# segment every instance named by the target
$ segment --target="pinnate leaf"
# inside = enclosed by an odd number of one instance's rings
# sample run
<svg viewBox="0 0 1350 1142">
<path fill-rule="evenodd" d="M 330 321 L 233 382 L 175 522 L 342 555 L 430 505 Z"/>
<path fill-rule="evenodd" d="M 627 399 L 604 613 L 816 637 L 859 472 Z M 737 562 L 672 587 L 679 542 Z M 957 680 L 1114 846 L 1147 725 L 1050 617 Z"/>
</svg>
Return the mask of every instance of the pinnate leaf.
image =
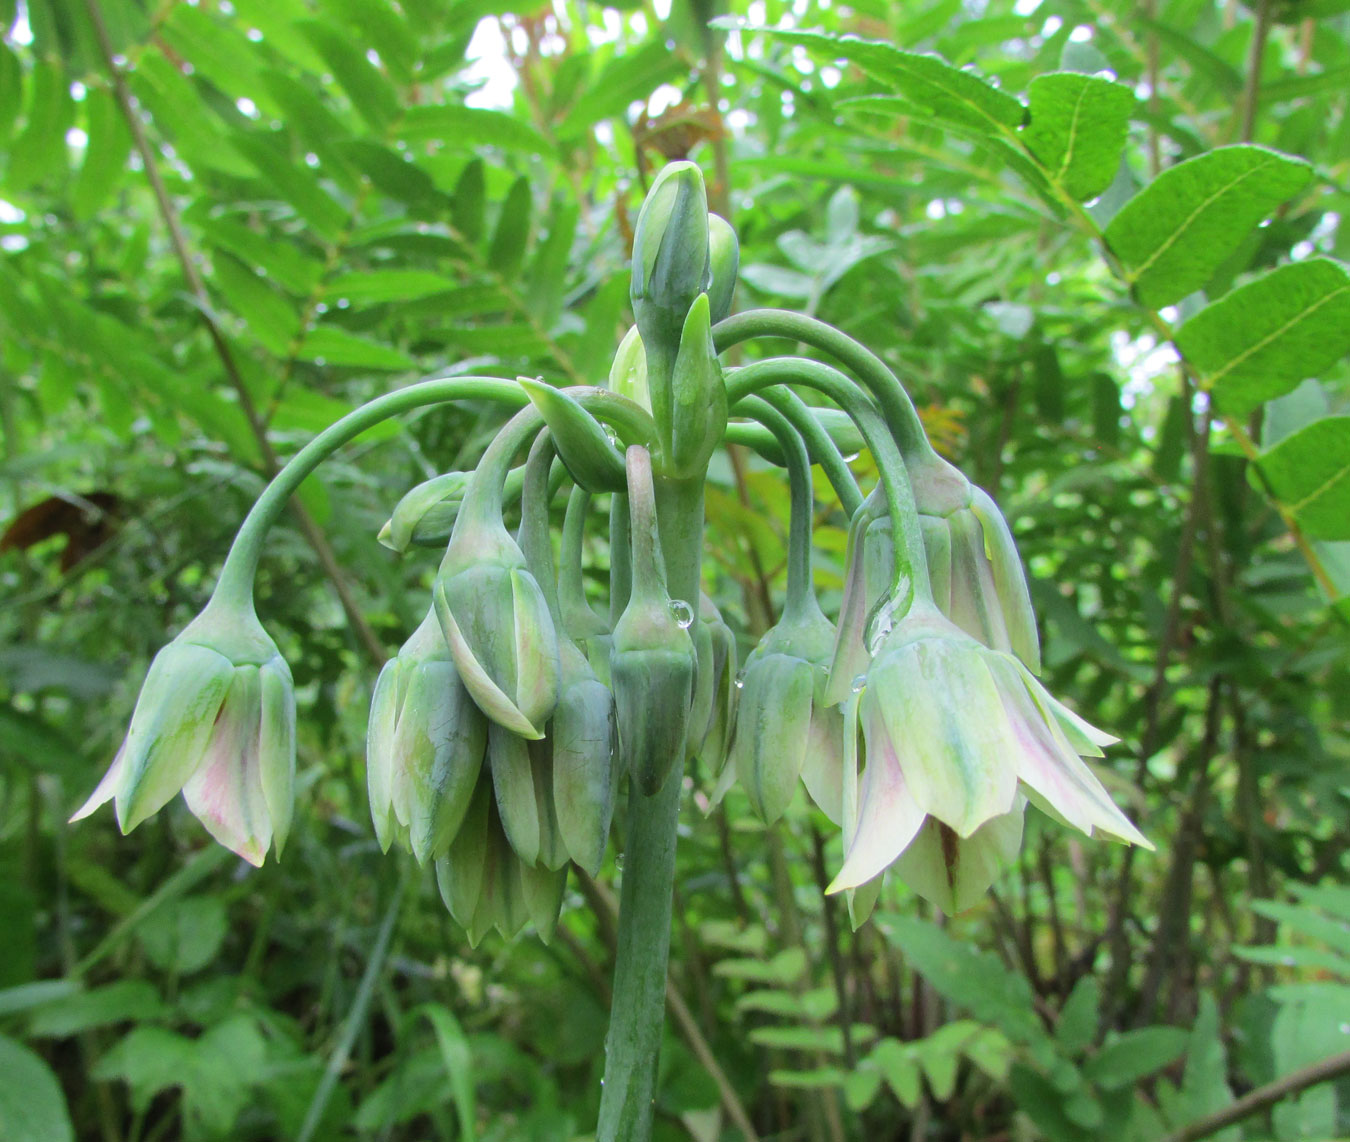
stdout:
<svg viewBox="0 0 1350 1142">
<path fill-rule="evenodd" d="M 1350 540 L 1350 416 L 1332 416 L 1315 421 L 1289 436 L 1262 455 L 1259 466 L 1271 493 L 1291 511 L 1306 534 L 1313 539 Z"/>
<path fill-rule="evenodd" d="M 1222 147 L 1167 169 L 1121 208 L 1105 231 L 1105 237 L 1142 304 L 1156 308 L 1172 304 L 1203 287 L 1259 221 L 1309 183 L 1312 168 L 1305 162 L 1262 147 L 1245 144 Z"/>
<path fill-rule="evenodd" d="M 1032 80 L 1028 90 L 1030 121 L 1021 133 L 1025 146 L 1069 195 L 1080 201 L 1100 195 L 1111 183 L 1118 169 L 1135 96 L 1128 87 L 1100 78 L 1069 72 L 1042 75 Z"/>
<path fill-rule="evenodd" d="M 1200 386 L 1214 392 L 1219 408 L 1229 415 L 1244 417 L 1266 401 L 1292 391 L 1303 379 L 1320 374 L 1350 351 L 1350 276 L 1340 264 L 1321 257 L 1280 267 L 1237 289 L 1203 309 L 1179 329 L 1176 344 L 1199 373 Z"/>
</svg>

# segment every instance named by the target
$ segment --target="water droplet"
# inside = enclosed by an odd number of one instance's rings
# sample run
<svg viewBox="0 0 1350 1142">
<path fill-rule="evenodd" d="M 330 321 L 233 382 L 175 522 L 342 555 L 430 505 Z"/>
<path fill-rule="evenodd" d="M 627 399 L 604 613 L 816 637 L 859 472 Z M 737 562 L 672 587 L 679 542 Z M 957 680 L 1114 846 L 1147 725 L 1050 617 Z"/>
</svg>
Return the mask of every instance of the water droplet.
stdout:
<svg viewBox="0 0 1350 1142">
<path fill-rule="evenodd" d="M 671 599 L 669 605 L 669 609 L 680 629 L 687 629 L 692 625 L 694 616 L 693 611 L 689 603 L 680 599 Z"/>
<path fill-rule="evenodd" d="M 624 853 L 617 853 L 615 860 L 615 866 L 617 870 L 622 871 L 624 866 Z"/>
<path fill-rule="evenodd" d="M 622 446 L 616 433 L 611 429 L 606 426 L 605 434 L 611 446 L 616 448 L 622 450 Z"/>
<path fill-rule="evenodd" d="M 1343 1022 L 1339 1024 L 1339 1031 L 1343 1034 L 1350 1034 L 1350 1023 Z"/>
<path fill-rule="evenodd" d="M 852 692 L 856 694 L 862 692 L 866 685 L 867 679 L 865 673 L 860 673 L 853 678 L 851 688 Z"/>
<path fill-rule="evenodd" d="M 745 676 L 745 671 L 743 670 L 736 675 L 734 682 L 735 688 L 739 690 L 743 689 L 745 684 L 744 678 Z"/>
<path fill-rule="evenodd" d="M 865 625 L 865 645 L 870 655 L 876 655 L 882 642 L 891 633 L 896 618 L 903 615 L 908 609 L 913 593 L 907 590 L 899 595 L 889 594 L 883 596 L 875 606 Z"/>
</svg>

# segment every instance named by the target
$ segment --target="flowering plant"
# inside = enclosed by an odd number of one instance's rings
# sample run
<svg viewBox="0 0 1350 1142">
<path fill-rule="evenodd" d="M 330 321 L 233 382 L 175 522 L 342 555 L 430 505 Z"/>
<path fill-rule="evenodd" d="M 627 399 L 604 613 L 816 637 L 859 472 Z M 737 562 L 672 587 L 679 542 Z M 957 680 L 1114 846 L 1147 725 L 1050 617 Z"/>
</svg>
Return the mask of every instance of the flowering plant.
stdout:
<svg viewBox="0 0 1350 1142">
<path fill-rule="evenodd" d="M 738 266 L 734 231 L 709 213 L 701 174 L 692 163 L 673 163 L 655 180 L 635 227 L 631 295 L 636 323 L 617 353 L 608 388 L 554 388 L 536 381 L 459 376 L 429 380 L 380 397 L 318 434 L 270 484 L 242 526 L 210 605 L 153 662 L 122 750 L 77 818 L 114 799 L 121 827 L 133 828 L 179 792 L 215 837 L 256 865 L 274 840 L 280 852 L 291 817 L 296 743 L 289 670 L 254 615 L 251 590 L 264 535 L 303 478 L 340 446 L 380 420 L 419 406 L 461 399 L 494 400 L 514 410 L 472 473 L 448 473 L 411 491 L 380 536 L 398 551 L 450 528 L 425 618 L 374 684 L 366 768 L 376 836 L 385 850 L 396 841 L 434 868 L 446 905 L 475 943 L 494 927 L 509 936 L 531 921 L 546 939 L 556 923 L 571 862 L 593 874 L 601 863 L 618 795 L 627 778 L 627 848 L 600 1140 L 648 1138 L 664 1001 L 677 818 L 689 760 L 721 773 L 719 794 L 739 781 L 755 811 L 770 823 L 786 810 L 799 784 L 842 831 L 845 851 L 830 891 L 847 891 L 858 922 L 888 867 L 947 912 L 973 904 L 1019 845 L 1027 801 L 1081 832 L 1147 845 L 1085 763 L 1114 740 L 1070 712 L 1038 682 L 1039 652 L 1029 593 L 1008 525 L 991 499 L 935 453 L 903 387 L 882 361 L 842 333 L 809 317 L 768 309 L 728 316 Z M 705 483 L 712 454 L 725 443 L 747 445 L 787 470 L 791 495 L 787 605 L 738 670 L 735 638 L 701 585 Z M 835 622 L 822 610 L 811 581 L 812 463 L 821 465 L 851 521 L 844 595 Z M 609 497 L 610 581 L 606 612 L 597 611 L 581 587 L 582 537 L 593 502 Z M 787 337 L 838 362 L 779 356 L 724 369 L 718 354 L 750 338 Z M 873 457 L 880 479 L 864 496 L 841 452 L 859 439 Z M 551 501 L 571 483 L 557 569 L 549 527 Z M 840 411 L 810 407 L 794 389 L 814 389 Z"/>
</svg>

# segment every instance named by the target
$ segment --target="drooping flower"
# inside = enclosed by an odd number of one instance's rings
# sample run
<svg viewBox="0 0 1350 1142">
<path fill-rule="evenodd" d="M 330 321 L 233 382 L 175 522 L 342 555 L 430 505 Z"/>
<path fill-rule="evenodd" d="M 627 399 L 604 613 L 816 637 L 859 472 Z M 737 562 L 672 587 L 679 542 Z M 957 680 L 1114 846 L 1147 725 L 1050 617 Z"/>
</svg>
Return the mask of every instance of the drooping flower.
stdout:
<svg viewBox="0 0 1350 1142">
<path fill-rule="evenodd" d="M 1114 803 L 1079 755 L 1100 756 L 1102 746 L 1114 741 L 1060 705 L 1015 656 L 983 646 L 928 603 L 920 602 L 880 641 L 855 710 L 865 763 L 856 816 L 843 865 L 830 890 L 836 891 L 864 884 L 901 858 L 897 871 L 916 873 L 915 888 L 943 907 L 959 908 L 979 896 L 1020 834 L 1021 798 L 1026 797 L 1057 819 L 1084 831 L 1152 848 Z"/>
<path fill-rule="evenodd" d="M 288 833 L 292 813 L 295 760 L 295 713 L 293 685 L 288 665 L 257 619 L 251 603 L 213 600 L 181 633 L 155 656 L 139 696 L 126 737 L 104 779 L 70 821 L 82 819 L 111 799 L 124 834 L 158 811 L 181 790 L 191 811 L 219 842 L 257 866 L 274 840 L 279 855 Z"/>
<path fill-rule="evenodd" d="M 367 778 L 372 816 L 380 845 L 386 853 L 394 839 L 400 840 L 421 864 L 444 854 L 464 820 L 485 757 L 488 723 L 460 679 L 433 609 L 396 655 L 384 665 L 373 693 L 367 744 Z"/>
</svg>

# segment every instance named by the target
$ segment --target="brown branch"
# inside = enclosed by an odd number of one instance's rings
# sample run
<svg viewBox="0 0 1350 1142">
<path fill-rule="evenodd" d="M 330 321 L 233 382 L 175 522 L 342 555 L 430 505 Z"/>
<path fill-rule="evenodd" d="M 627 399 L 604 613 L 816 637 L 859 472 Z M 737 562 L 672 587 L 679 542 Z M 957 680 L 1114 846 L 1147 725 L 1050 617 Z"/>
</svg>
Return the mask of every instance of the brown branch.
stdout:
<svg viewBox="0 0 1350 1142">
<path fill-rule="evenodd" d="M 1192 1142 L 1207 1137 L 1232 1124 L 1265 1110 L 1280 1101 L 1309 1088 L 1350 1073 L 1350 1050 L 1309 1065 L 1273 1082 L 1257 1088 L 1220 1110 L 1164 1137 L 1160 1142 Z"/>
<path fill-rule="evenodd" d="M 239 370 L 221 328 L 213 316 L 210 298 L 192 255 L 175 208 L 161 176 L 155 155 L 133 103 L 122 69 L 118 67 L 98 0 L 86 0 L 86 8 L 113 86 L 114 95 L 140 157 L 178 261 L 199 314 L 259 448 L 264 469 L 270 478 L 279 470 L 278 461 L 257 408 Z M 361 612 L 339 562 L 318 524 L 300 502 L 292 502 L 291 509 L 304 535 L 335 590 L 349 623 L 373 661 L 381 664 L 387 656 L 382 643 Z"/>
</svg>

